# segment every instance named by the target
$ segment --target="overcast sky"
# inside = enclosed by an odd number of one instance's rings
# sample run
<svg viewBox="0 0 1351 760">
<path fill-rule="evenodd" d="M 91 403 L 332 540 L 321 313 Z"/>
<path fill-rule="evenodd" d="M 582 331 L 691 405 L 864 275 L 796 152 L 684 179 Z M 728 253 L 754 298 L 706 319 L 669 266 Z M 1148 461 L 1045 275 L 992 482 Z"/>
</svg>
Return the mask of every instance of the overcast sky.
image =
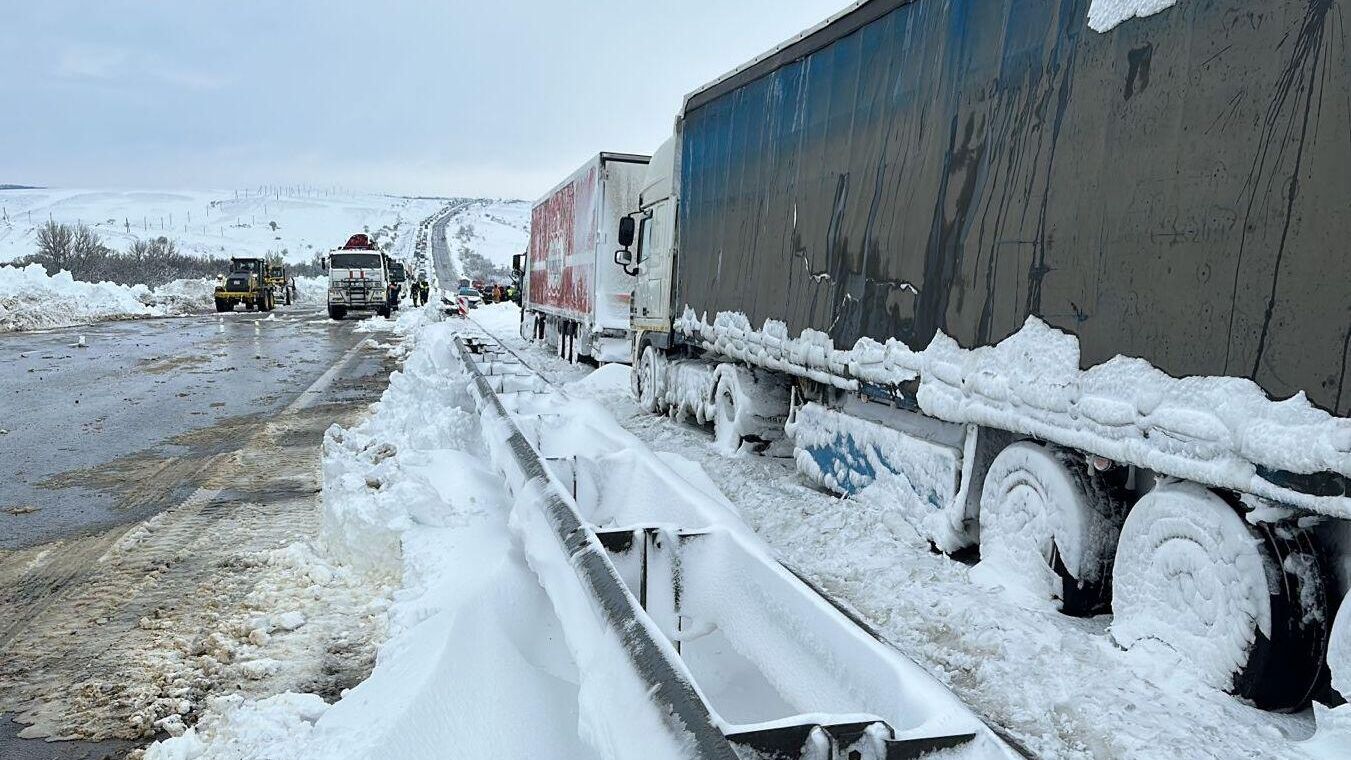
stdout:
<svg viewBox="0 0 1351 760">
<path fill-rule="evenodd" d="M 667 136 L 684 94 L 845 7 L 849 0 L 604 0 L 549 2 L 542 0 L 412 0 L 231 2 L 0 0 L 3 73 L 0 87 L 0 182 L 72 187 L 229 188 L 298 182 L 401 193 L 535 198 L 595 151 L 651 152 Z"/>
</svg>

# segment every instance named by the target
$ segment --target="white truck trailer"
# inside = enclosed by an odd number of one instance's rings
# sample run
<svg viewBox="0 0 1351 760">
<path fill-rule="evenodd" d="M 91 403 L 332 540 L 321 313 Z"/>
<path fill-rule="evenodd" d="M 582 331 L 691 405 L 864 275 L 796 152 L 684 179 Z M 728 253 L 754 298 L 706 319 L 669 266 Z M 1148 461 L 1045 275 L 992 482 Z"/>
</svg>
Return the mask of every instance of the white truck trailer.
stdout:
<svg viewBox="0 0 1351 760">
<path fill-rule="evenodd" d="M 587 359 L 596 362 L 627 362 L 630 354 L 629 322 L 634 276 L 613 265 L 614 235 L 620 218 L 636 206 L 640 184 L 646 172 L 649 156 L 614 153 L 599 153 L 541 199 L 533 208 L 530 240 L 524 263 L 521 336 L 554 345 L 561 356 L 570 360 Z"/>
</svg>

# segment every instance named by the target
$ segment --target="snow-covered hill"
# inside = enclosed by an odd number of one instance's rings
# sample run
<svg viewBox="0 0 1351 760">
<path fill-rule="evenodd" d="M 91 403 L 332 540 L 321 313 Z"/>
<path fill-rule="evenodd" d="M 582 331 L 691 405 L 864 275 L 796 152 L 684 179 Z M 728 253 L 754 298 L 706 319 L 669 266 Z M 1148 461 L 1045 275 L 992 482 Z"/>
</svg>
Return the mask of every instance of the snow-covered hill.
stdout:
<svg viewBox="0 0 1351 760">
<path fill-rule="evenodd" d="M 466 252 L 484 257 L 496 268 L 510 270 L 512 257 L 526 249 L 529 237 L 531 205 L 526 201 L 503 200 L 483 200 L 472 204 L 457 214 L 446 226 L 447 243 L 459 270 L 472 272 L 477 269 L 463 260 Z"/>
<path fill-rule="evenodd" d="M 137 190 L 30 189 L 0 191 L 0 264 L 35 252 L 36 229 L 50 219 L 62 223 L 83 223 L 95 229 L 107 246 L 124 250 L 133 240 L 166 236 L 177 241 L 180 251 L 221 256 L 254 255 L 285 251 L 289 262 L 308 262 L 316 254 L 342 243 L 351 233 L 397 227 L 395 233 L 410 232 L 423 219 L 445 204 L 445 199 L 409 198 L 379 194 L 325 194 L 323 190 L 278 188 L 266 193 L 257 188 L 246 191 L 220 190 L 145 191 Z M 396 252 L 413 239 L 413 235 L 396 235 Z"/>
</svg>

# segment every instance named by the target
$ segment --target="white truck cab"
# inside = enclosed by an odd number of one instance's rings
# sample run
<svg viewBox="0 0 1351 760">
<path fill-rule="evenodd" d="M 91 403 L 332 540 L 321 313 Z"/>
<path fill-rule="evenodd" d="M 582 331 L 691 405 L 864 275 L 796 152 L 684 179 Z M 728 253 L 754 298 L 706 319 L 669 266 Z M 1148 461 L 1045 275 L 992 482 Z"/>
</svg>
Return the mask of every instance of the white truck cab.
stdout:
<svg viewBox="0 0 1351 760">
<path fill-rule="evenodd" d="M 326 260 L 329 277 L 327 304 L 330 318 L 339 320 L 352 312 L 371 312 L 387 318 L 392 311 L 388 292 L 390 280 L 388 262 L 383 252 L 364 234 L 352 235 L 344 246 L 330 252 Z"/>
<path fill-rule="evenodd" d="M 669 335 L 677 199 L 674 191 L 677 141 L 672 136 L 655 152 L 648 166 L 640 194 L 638 212 L 629 217 L 635 228 L 634 249 L 616 252 L 616 263 L 637 272 L 631 308 L 631 329 L 640 348 L 643 334 Z"/>
</svg>

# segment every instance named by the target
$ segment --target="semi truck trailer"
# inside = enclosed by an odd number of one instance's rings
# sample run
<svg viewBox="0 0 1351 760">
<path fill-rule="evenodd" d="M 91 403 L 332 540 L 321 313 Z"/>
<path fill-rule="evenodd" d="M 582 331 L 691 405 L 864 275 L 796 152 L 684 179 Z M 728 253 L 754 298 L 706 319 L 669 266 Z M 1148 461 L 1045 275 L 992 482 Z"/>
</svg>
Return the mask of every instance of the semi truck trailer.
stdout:
<svg viewBox="0 0 1351 760">
<path fill-rule="evenodd" d="M 1351 696 L 1351 494 L 1351 261 L 1345 242 L 1351 239 L 1351 70 L 1339 23 L 1349 0 L 1182 2 L 1151 16 L 1090 27 L 1091 0 L 865 1 L 685 97 L 672 138 L 655 152 L 634 206 L 617 227 L 616 271 L 636 271 L 631 304 L 635 396 L 645 408 L 711 425 L 720 446 L 789 451 L 804 478 L 846 496 L 874 488 L 939 551 L 977 559 L 972 577 L 1072 615 L 1111 614 L 1110 636 L 1127 650 L 1151 641 L 1171 648 L 1207 682 L 1271 709 L 1293 709 L 1330 695 L 1329 684 Z"/>
<path fill-rule="evenodd" d="M 633 208 L 649 156 L 600 152 L 536 203 L 532 210 L 530 242 L 526 253 L 521 331 L 523 337 L 547 343 L 569 360 L 587 359 L 597 362 L 627 361 L 630 353 L 629 328 L 629 303 L 633 288 L 633 276 L 611 265 L 617 220 Z"/>
</svg>

